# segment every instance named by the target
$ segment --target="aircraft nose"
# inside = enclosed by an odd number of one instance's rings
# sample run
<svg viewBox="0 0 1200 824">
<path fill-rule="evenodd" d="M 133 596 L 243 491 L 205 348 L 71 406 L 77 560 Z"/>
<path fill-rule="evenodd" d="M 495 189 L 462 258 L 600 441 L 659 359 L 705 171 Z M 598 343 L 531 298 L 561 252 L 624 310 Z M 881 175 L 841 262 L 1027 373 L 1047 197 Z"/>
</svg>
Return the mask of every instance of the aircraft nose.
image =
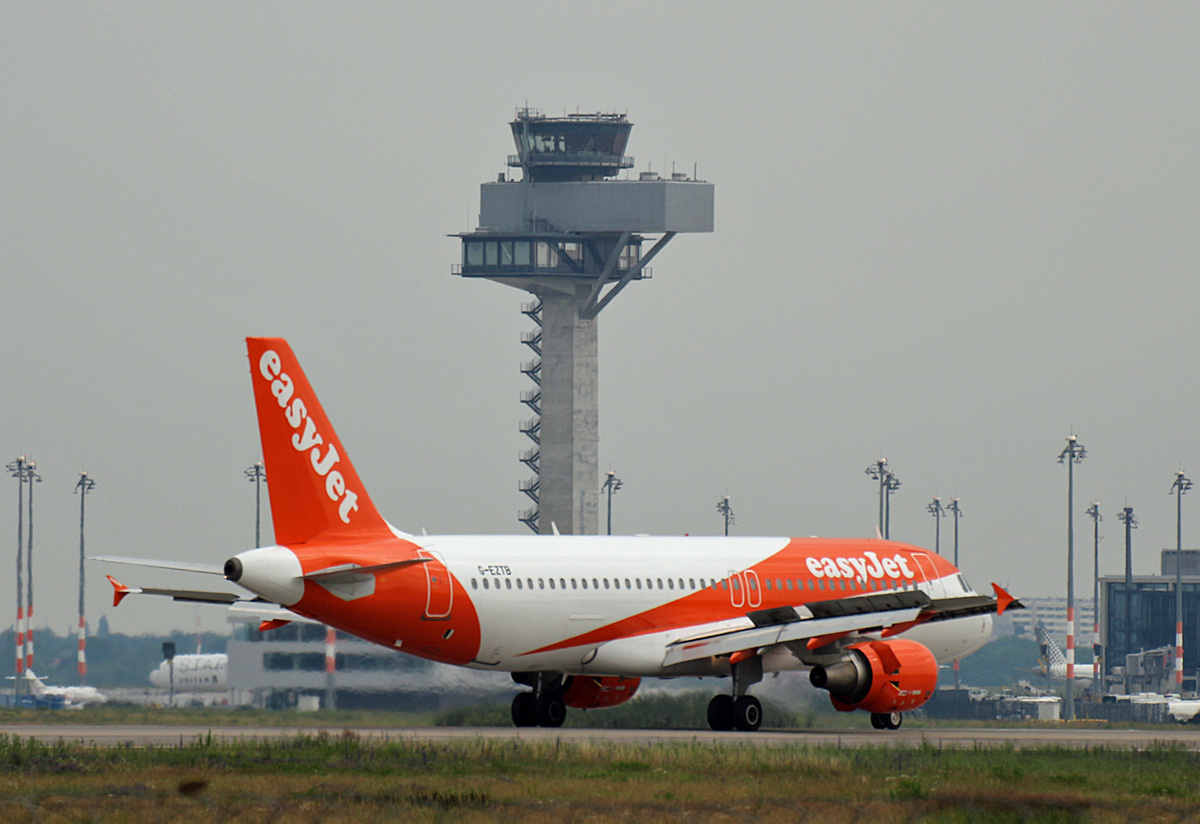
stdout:
<svg viewBox="0 0 1200 824">
<path fill-rule="evenodd" d="M 240 553 L 226 561 L 223 571 L 226 579 L 270 601 L 286 606 L 294 604 L 302 597 L 304 590 L 301 565 L 295 553 L 286 547 L 272 546 L 259 548 Z"/>
</svg>

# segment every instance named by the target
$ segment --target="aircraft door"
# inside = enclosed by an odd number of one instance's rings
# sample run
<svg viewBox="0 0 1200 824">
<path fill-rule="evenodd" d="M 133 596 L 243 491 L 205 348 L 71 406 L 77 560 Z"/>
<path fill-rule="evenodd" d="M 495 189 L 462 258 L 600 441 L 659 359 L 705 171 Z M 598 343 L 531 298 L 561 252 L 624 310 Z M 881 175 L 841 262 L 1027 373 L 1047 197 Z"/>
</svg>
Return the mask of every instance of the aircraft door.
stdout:
<svg viewBox="0 0 1200 824">
<path fill-rule="evenodd" d="M 431 559 L 422 565 L 425 573 L 427 586 L 427 601 L 423 618 L 429 620 L 445 620 L 450 618 L 453 600 L 453 588 L 449 573 L 439 555 L 429 550 L 418 550 L 419 557 Z"/>
<path fill-rule="evenodd" d="M 760 606 L 762 602 L 761 583 L 755 571 L 751 570 L 746 570 L 744 574 L 746 585 L 746 599 L 747 605 L 751 608 L 756 608 Z"/>
<path fill-rule="evenodd" d="M 933 563 L 927 554 L 922 552 L 912 553 L 919 570 L 919 576 L 926 582 L 919 584 L 919 588 L 923 590 L 932 599 L 945 598 L 944 587 L 941 582 L 936 582 L 937 574 Z"/>
<path fill-rule="evenodd" d="M 732 606 L 736 608 L 742 608 L 746 602 L 745 583 L 744 576 L 739 572 L 731 570 L 727 578 Z"/>
</svg>

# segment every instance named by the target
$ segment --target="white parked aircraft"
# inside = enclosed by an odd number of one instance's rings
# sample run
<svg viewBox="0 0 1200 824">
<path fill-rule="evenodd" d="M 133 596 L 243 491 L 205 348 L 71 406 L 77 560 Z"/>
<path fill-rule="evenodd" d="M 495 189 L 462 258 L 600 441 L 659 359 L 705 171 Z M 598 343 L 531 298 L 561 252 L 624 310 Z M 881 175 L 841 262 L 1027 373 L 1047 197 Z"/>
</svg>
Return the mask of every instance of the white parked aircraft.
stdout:
<svg viewBox="0 0 1200 824">
<path fill-rule="evenodd" d="M 178 692 L 224 692 L 228 690 L 227 678 L 228 656 L 224 653 L 176 655 L 173 660 L 173 677 L 174 689 Z M 168 689 L 171 685 L 171 663 L 165 660 L 149 675 L 150 684 L 162 689 Z"/>
<path fill-rule="evenodd" d="M 221 575 L 252 594 L 126 587 L 112 578 L 116 602 L 132 593 L 167 595 L 179 600 L 225 603 L 254 601 L 273 610 L 261 628 L 280 627 L 279 607 L 389 648 L 443 663 L 512 673 L 514 681 L 529 688 L 514 698 L 511 715 L 516 726 L 560 726 L 567 708 L 613 707 L 631 698 L 643 677 L 712 676 L 729 678 L 730 688 L 712 700 L 707 716 L 713 729 L 757 730 L 762 720 L 761 704 L 748 691 L 769 672 L 809 669 L 811 683 L 828 691 L 836 709 L 870 711 L 875 728 L 897 728 L 904 712 L 922 706 L 936 687 L 938 663 L 964 658 L 989 640 L 993 614 L 1019 604 L 995 584 L 996 598 L 977 594 L 948 560 L 917 547 L 878 539 L 602 536 L 414 536 L 392 527 L 376 509 L 286 340 L 250 337 L 247 342 L 277 545 L 238 553 L 222 565 L 119 558 L 97 559 Z"/>
<path fill-rule="evenodd" d="M 107 703 L 107 696 L 90 686 L 49 686 L 44 684 L 31 669 L 26 669 L 24 673 L 25 679 L 32 695 L 39 698 L 61 698 L 66 708 L 79 708 L 91 703 Z"/>
</svg>

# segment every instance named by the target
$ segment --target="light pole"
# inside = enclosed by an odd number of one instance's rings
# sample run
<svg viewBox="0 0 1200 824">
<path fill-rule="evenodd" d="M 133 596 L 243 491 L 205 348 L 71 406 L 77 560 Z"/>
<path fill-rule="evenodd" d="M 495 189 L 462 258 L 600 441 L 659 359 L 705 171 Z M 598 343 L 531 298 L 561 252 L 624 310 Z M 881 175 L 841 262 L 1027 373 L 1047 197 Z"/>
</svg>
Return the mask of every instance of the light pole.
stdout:
<svg viewBox="0 0 1200 824">
<path fill-rule="evenodd" d="M 1192 486 L 1190 479 L 1186 478 L 1182 470 L 1178 470 L 1171 489 L 1177 499 L 1177 546 L 1175 592 L 1176 640 L 1175 680 L 1177 691 L 1182 698 L 1183 690 L 1184 657 L 1183 638 L 1183 617 L 1182 572 L 1183 561 L 1182 550 L 1181 515 L 1181 498 Z"/>
<path fill-rule="evenodd" d="M 959 567 L 959 519 L 962 515 L 962 511 L 959 503 L 960 499 L 955 497 L 946 508 L 947 511 L 953 513 L 954 529 L 954 563 L 955 567 Z M 960 688 L 960 684 L 959 659 L 954 659 L 953 666 L 956 690 Z"/>
<path fill-rule="evenodd" d="M 885 493 L 885 512 L 883 536 L 886 539 L 890 539 L 890 496 L 900 488 L 901 482 L 895 474 L 889 471 L 884 485 Z"/>
<path fill-rule="evenodd" d="M 878 529 L 880 536 L 884 535 L 885 525 L 884 511 L 885 507 L 885 488 L 889 474 L 886 457 L 881 457 L 865 469 L 865 474 L 879 482 L 879 508 Z"/>
<path fill-rule="evenodd" d="M 1102 665 L 1103 649 L 1099 641 L 1099 608 L 1100 604 L 1099 593 L 1098 549 L 1099 541 L 1098 526 L 1103 519 L 1099 511 L 1099 503 L 1094 501 L 1085 513 L 1093 519 L 1094 531 L 1094 579 L 1093 602 L 1093 690 L 1098 690 L 1103 693 L 1104 689 L 1101 679 L 1104 669 Z"/>
<path fill-rule="evenodd" d="M 263 461 L 258 461 L 250 467 L 243 471 L 247 480 L 255 484 L 256 490 L 256 510 L 255 543 L 255 547 L 261 547 L 260 527 L 261 525 L 261 485 L 266 479 L 266 475 Z"/>
<path fill-rule="evenodd" d="M 79 614 L 78 637 L 78 656 L 77 661 L 79 684 L 86 683 L 87 668 L 86 661 L 85 584 L 84 568 L 85 556 L 85 502 L 87 493 L 93 490 L 95 486 L 95 482 L 85 470 L 81 475 L 75 487 L 75 493 L 80 495 L 80 541 L 79 564 Z"/>
<path fill-rule="evenodd" d="M 1133 585 L 1132 566 L 1131 533 L 1138 525 L 1132 507 L 1126 506 L 1117 516 L 1125 525 L 1125 614 L 1126 646 L 1123 652 L 1127 654 L 1134 651 L 1132 616 Z M 1128 667 L 1125 671 L 1124 691 L 1125 695 L 1129 695 L 1130 685 Z"/>
<path fill-rule="evenodd" d="M 716 505 L 717 511 L 724 517 L 724 533 L 726 537 L 729 535 L 729 527 L 735 523 L 735 516 L 730 504 L 730 496 L 724 496 Z"/>
<path fill-rule="evenodd" d="M 33 498 L 34 482 L 41 483 L 42 477 L 35 472 L 36 466 L 36 461 L 29 461 L 26 465 L 26 469 L 29 486 L 28 507 L 28 524 L 26 562 L 27 576 L 26 594 L 27 598 L 26 615 L 26 670 L 32 670 L 34 659 L 34 634 L 33 617 L 34 611 L 32 561 L 33 549 Z"/>
<path fill-rule="evenodd" d="M 7 471 L 18 480 L 18 523 L 16 563 L 16 593 L 17 613 L 14 631 L 16 659 L 14 685 L 14 699 L 21 694 L 23 683 L 24 657 L 24 613 L 23 598 L 24 590 L 22 581 L 23 569 L 22 558 L 24 542 L 24 503 L 23 494 L 27 473 L 26 456 L 22 455 L 6 466 Z"/>
<path fill-rule="evenodd" d="M 613 470 L 609 470 L 606 474 L 606 480 L 600 489 L 607 492 L 607 535 L 612 536 L 612 496 L 616 492 L 623 486 L 623 482 L 616 478 Z"/>
<path fill-rule="evenodd" d="M 936 528 L 935 529 L 935 553 L 940 554 L 940 522 L 945 513 L 945 509 L 942 504 L 940 497 L 934 496 L 931 503 L 927 505 L 926 509 L 935 519 Z"/>
<path fill-rule="evenodd" d="M 954 528 L 954 566 L 959 567 L 959 519 L 963 514 L 960 505 L 960 499 L 956 497 L 952 501 L 946 508 L 947 511 L 953 514 Z"/>
<path fill-rule="evenodd" d="M 1058 457 L 1058 462 L 1068 465 L 1068 581 L 1067 604 L 1067 674 L 1065 703 L 1066 707 L 1065 720 L 1075 720 L 1074 695 L 1075 627 L 1074 604 L 1073 507 L 1073 468 L 1086 457 L 1086 450 L 1073 433 L 1067 439 L 1067 444 Z"/>
</svg>

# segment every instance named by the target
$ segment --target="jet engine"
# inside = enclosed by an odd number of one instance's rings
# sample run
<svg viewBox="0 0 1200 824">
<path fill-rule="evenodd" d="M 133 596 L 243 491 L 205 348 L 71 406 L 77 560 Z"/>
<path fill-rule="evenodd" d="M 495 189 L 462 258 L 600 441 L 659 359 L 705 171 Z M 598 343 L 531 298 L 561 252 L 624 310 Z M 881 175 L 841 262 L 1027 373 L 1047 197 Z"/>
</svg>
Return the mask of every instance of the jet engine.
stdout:
<svg viewBox="0 0 1200 824">
<path fill-rule="evenodd" d="M 915 709 L 927 701 L 936 687 L 938 671 L 937 662 L 932 652 L 920 643 L 905 638 L 889 641 L 870 641 L 848 646 L 842 660 L 827 666 L 814 666 L 810 673 L 810 681 L 815 686 L 829 691 L 833 705 L 838 711 L 848 712 L 859 709 L 878 714 L 887 714 Z"/>
<path fill-rule="evenodd" d="M 616 706 L 625 702 L 632 698 L 640 685 L 640 679 L 615 676 L 574 676 L 569 679 L 569 683 L 562 697 L 567 706 L 582 709 L 604 708 Z"/>
</svg>

